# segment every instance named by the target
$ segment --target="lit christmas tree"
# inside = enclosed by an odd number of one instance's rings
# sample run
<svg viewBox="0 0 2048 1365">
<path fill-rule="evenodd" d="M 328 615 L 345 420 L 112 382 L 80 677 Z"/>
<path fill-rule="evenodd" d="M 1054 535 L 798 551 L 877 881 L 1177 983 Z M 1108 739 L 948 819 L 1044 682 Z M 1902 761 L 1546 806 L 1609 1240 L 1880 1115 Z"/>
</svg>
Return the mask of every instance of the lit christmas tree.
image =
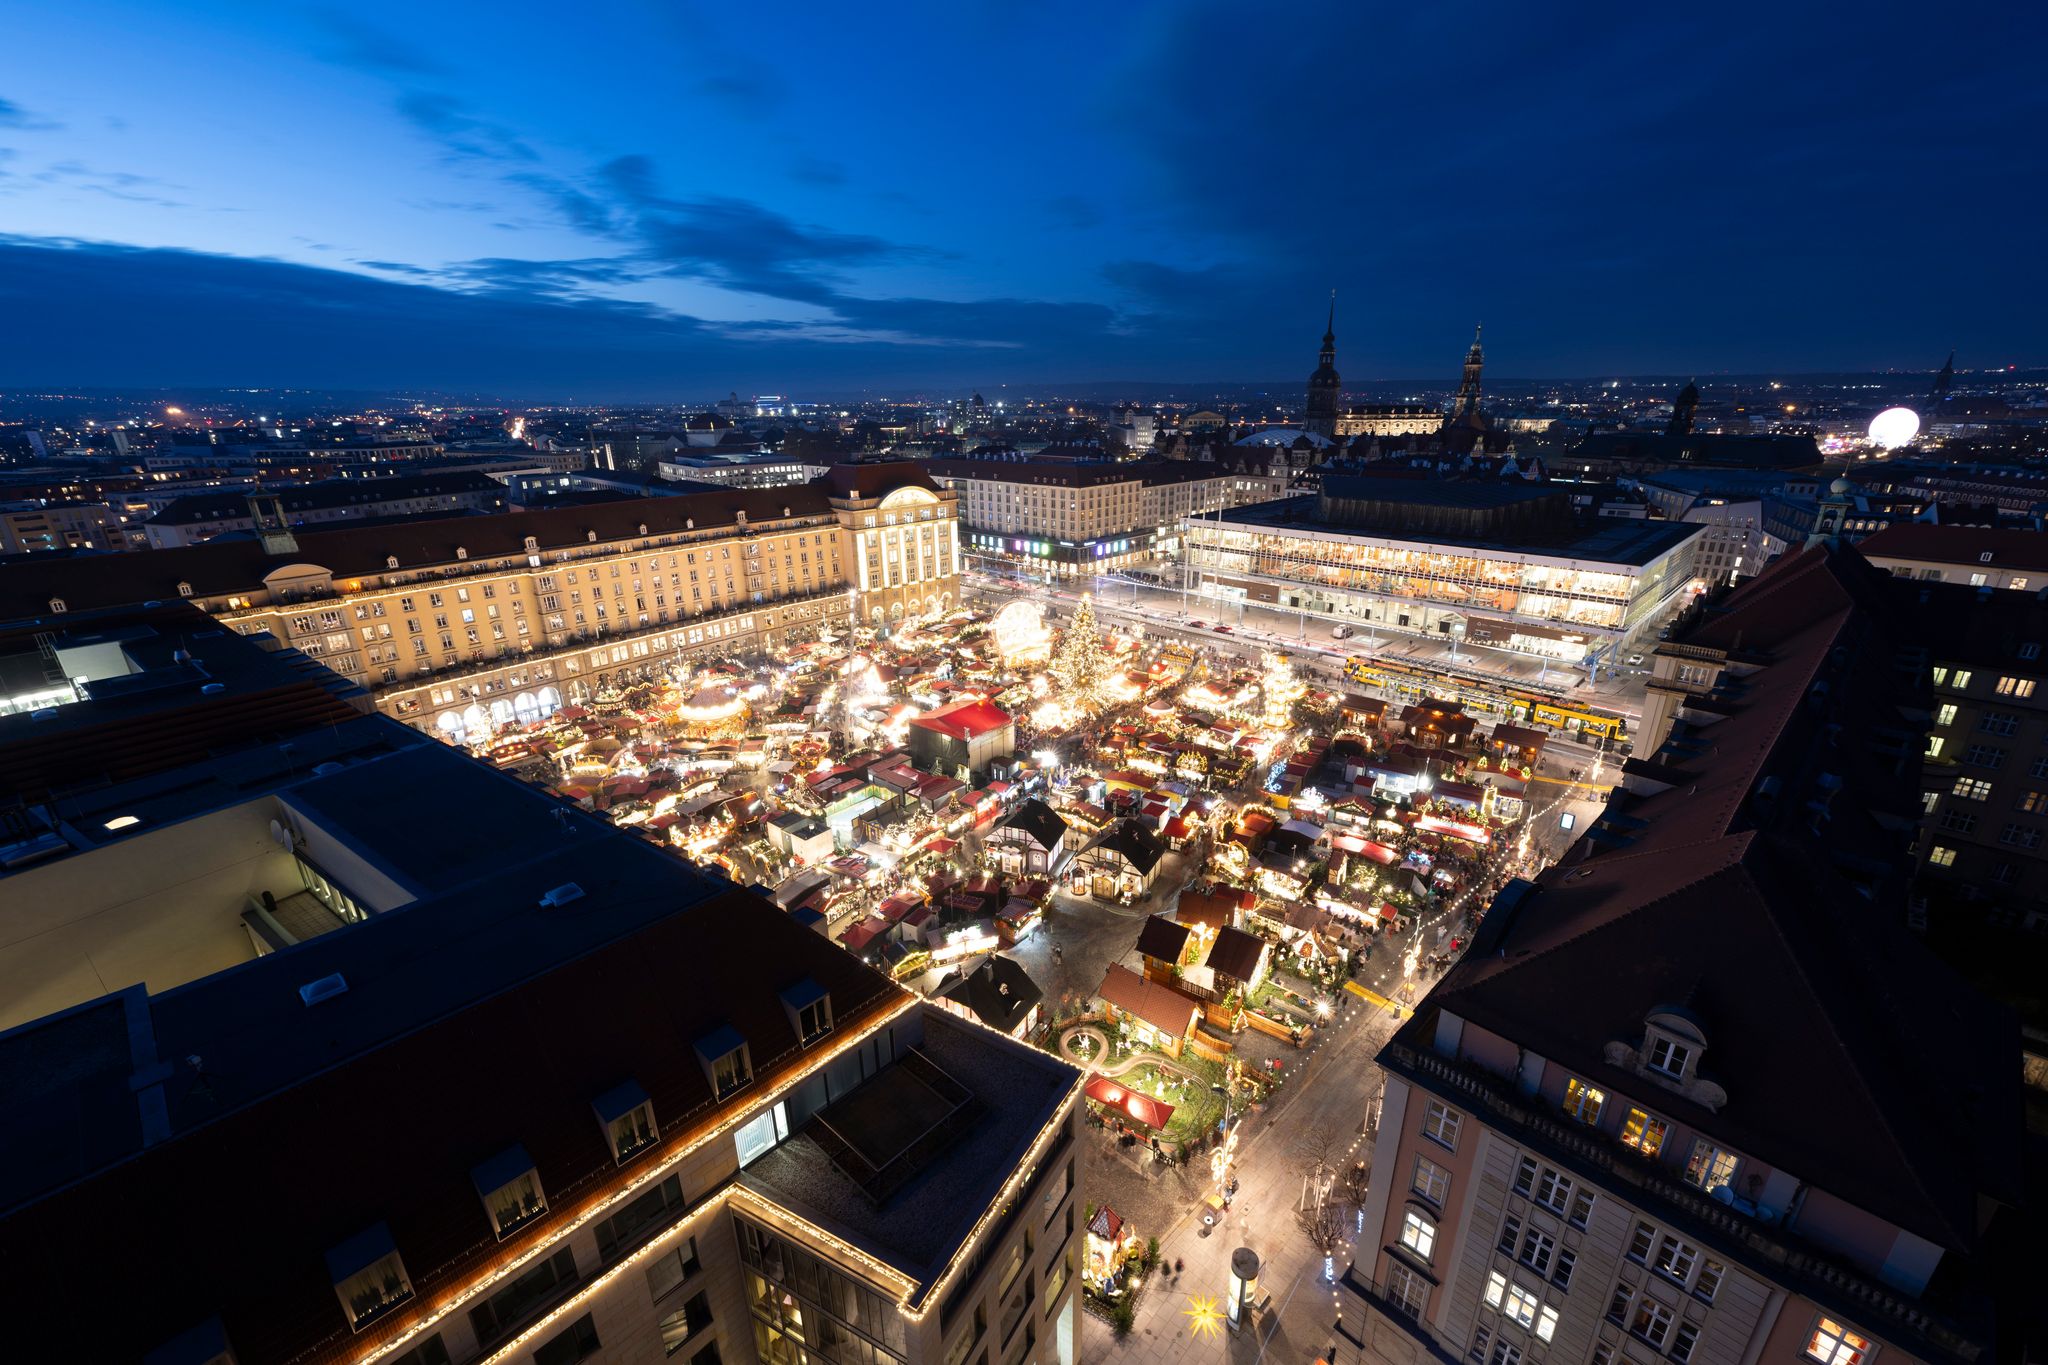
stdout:
<svg viewBox="0 0 2048 1365">
<path fill-rule="evenodd" d="M 1099 710 L 1104 703 L 1111 670 L 1092 608 L 1092 596 L 1084 594 L 1050 664 L 1049 671 L 1056 684 L 1055 699 L 1063 705 L 1086 714 Z"/>
<path fill-rule="evenodd" d="M 1284 655 L 1269 651 L 1262 654 L 1264 674 L 1262 689 L 1264 704 L 1263 722 L 1267 729 L 1278 731 L 1290 728 L 1294 703 L 1306 694 L 1306 687 L 1298 681 L 1289 661 Z"/>
</svg>

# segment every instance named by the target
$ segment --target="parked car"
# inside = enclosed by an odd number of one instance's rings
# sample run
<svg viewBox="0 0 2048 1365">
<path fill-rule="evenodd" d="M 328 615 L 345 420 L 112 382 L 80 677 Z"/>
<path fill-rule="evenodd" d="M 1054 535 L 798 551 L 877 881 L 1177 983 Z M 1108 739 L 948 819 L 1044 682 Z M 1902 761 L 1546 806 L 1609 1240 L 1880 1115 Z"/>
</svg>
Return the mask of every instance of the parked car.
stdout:
<svg viewBox="0 0 2048 1365">
<path fill-rule="evenodd" d="M 1341 640 L 1351 638 L 1355 633 L 1352 627 L 1347 624 L 1339 623 L 1333 627 L 1331 632 L 1332 638 Z"/>
</svg>

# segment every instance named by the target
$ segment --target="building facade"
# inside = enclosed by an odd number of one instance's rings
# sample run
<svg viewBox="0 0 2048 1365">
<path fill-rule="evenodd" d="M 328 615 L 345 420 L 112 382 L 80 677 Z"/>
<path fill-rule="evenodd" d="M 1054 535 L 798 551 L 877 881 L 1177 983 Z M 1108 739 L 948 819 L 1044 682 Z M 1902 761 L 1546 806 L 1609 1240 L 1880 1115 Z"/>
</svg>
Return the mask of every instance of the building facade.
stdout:
<svg viewBox="0 0 2048 1365">
<path fill-rule="evenodd" d="M 1898 584 L 1902 612 L 1916 620 L 1926 645 L 1932 711 L 1923 767 L 1925 814 L 1917 844 L 1929 916 L 1987 920 L 2000 927 L 2048 928 L 2048 667 L 2041 655 L 2048 642 L 2048 606 L 2040 594 L 1916 581 Z"/>
<path fill-rule="evenodd" d="M 1897 832 L 1910 821 L 1916 681 L 1885 583 L 1852 553 L 1821 545 L 1793 555 L 1658 648 L 1663 708 L 1649 714 L 1610 807 L 1559 865 L 1496 896 L 1467 951 L 1380 1055 L 1387 1077 L 1357 1258 L 1339 1283 L 1338 1361 L 1723 1365 L 1861 1365 L 1876 1358 L 1958 1365 L 1994 1357 L 1993 1279 L 1981 1261 L 2021 1191 L 2017 1023 L 1956 980 L 1905 930 L 1908 860 Z M 1969 1103 L 1925 1105 L 1925 1077 L 1938 1067 Z"/>
<path fill-rule="evenodd" d="M 1345 409 L 1334 422 L 1335 437 L 1427 435 L 1437 432 L 1444 424 L 1444 413 L 1432 405 L 1417 403 L 1354 405 Z"/>
<path fill-rule="evenodd" d="M 1249 469 L 1228 470 L 1189 461 L 1065 461 L 966 458 L 929 460 L 927 472 L 958 495 L 963 539 L 971 552 L 1045 573 L 1071 575 L 1153 567 L 1179 554 L 1185 522 L 1220 510 L 1265 500 L 1285 491 L 1285 478 Z"/>
<path fill-rule="evenodd" d="M 51 565 L 46 573 L 0 569 L 0 601 L 19 614 L 53 613 L 145 597 L 191 600 L 243 634 L 271 634 L 368 690 L 380 711 L 452 740 L 469 740 L 675 663 L 757 653 L 857 621 L 874 627 L 950 608 L 958 599 L 957 498 L 908 465 L 846 466 L 801 488 L 704 492 L 455 520 L 274 535 L 260 541 L 222 541 L 122 558 L 125 574 L 84 558 Z"/>
<path fill-rule="evenodd" d="M 1580 528 L 1560 523 L 1556 508 L 1536 505 L 1559 495 L 1495 485 L 1456 487 L 1415 480 L 1333 478 L 1325 478 L 1322 497 L 1265 504 L 1190 523 L 1187 534 L 1190 580 L 1203 595 L 1271 604 L 1383 631 L 1459 639 L 1478 634 L 1472 623 L 1485 620 L 1489 639 L 1524 638 L 1528 647 L 1567 660 L 1611 654 L 1638 641 L 1654 622 L 1679 607 L 1693 584 L 1697 526 L 1607 519 Z M 1467 505 L 1461 495 L 1469 490 L 1481 505 Z"/>
</svg>

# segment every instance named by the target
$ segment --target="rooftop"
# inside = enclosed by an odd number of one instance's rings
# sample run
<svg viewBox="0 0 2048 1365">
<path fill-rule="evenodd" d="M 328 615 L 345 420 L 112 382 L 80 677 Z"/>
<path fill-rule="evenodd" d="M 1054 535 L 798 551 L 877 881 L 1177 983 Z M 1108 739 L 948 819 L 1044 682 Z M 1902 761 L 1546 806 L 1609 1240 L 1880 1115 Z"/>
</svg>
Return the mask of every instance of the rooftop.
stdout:
<svg viewBox="0 0 2048 1365">
<path fill-rule="evenodd" d="M 1399 1038 L 1425 1051 L 1441 1011 L 1469 1020 L 1603 1086 L 1641 1096 L 1651 1084 L 1619 1062 L 1616 1042 L 1639 1038 L 1651 1010 L 1679 1001 L 1702 1020 L 1707 1071 L 1726 1086 L 1727 1102 L 1711 1109 L 1674 1091 L 1653 1096 L 1676 1120 L 1946 1248 L 1970 1248 L 1982 1230 L 1980 1198 L 2011 1198 L 2016 1184 L 2018 1120 L 2013 1021 L 1953 978 L 1903 927 L 1906 834 L 1917 816 L 1919 701 L 1892 638 L 1889 580 L 1850 551 L 1817 546 L 1780 561 L 1674 637 L 1672 647 L 1729 658 L 1739 674 L 1718 694 L 1725 703 L 1682 723 L 1650 762 L 1630 762 L 1628 783 L 1570 856 L 1537 879 L 1534 895 L 1496 900 L 1467 955 L 1441 981 Z M 1926 1104 L 1924 1077 L 1945 1075 L 1953 1103 Z"/>
<path fill-rule="evenodd" d="M 928 1293 L 990 1204 L 998 1182 L 991 1174 L 1015 1169 L 1079 1084 L 1080 1072 L 1062 1062 L 934 1009 L 923 1013 L 924 1040 L 914 1054 L 884 1069 L 818 1118 L 831 1120 L 828 1130 L 810 1127 L 746 1166 L 740 1184 L 795 1212 L 899 1270 Z M 908 1150 L 932 1127 L 952 1119 L 963 1120 L 940 1142 L 921 1150 L 916 1168 L 877 1198 L 833 1156 L 835 1136 L 877 1163 Z"/>
<path fill-rule="evenodd" d="M 1862 541 L 1858 547 L 1868 559 L 1925 562 L 2012 570 L 2048 571 L 2048 534 L 2032 529 L 2013 529 L 1908 522 L 1890 524 Z"/>
<path fill-rule="evenodd" d="M 50 615 L 52 598 L 63 601 L 71 612 L 150 599 L 211 598 L 260 590 L 267 576 L 297 564 L 329 569 L 337 579 L 386 574 L 393 559 L 403 573 L 466 560 L 525 559 L 529 536 L 543 553 L 640 536 L 664 536 L 734 527 L 742 514 L 752 526 L 790 518 L 828 518 L 840 484 L 867 486 L 871 498 L 907 484 L 929 488 L 931 481 L 913 466 L 879 464 L 798 485 L 770 489 L 714 488 L 674 496 L 637 498 L 499 514 L 295 530 L 296 552 L 271 555 L 258 540 L 216 540 L 197 545 L 121 554 L 39 557 L 0 566 L 0 619 Z"/>
<path fill-rule="evenodd" d="M 505 484 L 480 472 L 465 470 L 379 479 L 351 479 L 264 490 L 234 490 L 192 494 L 175 499 L 149 520 L 154 525 L 189 525 L 250 518 L 249 496 L 265 494 L 277 496 L 287 517 L 348 506 L 372 506 L 409 499 L 487 495 L 502 500 L 507 491 Z"/>
<path fill-rule="evenodd" d="M 990 703 L 980 699 L 970 699 L 940 707 L 910 721 L 914 727 L 940 733 L 959 740 L 968 740 L 1004 729 L 1014 723 L 1012 716 Z"/>
<path fill-rule="evenodd" d="M 1327 537 L 1409 545 L 1441 546 L 1513 554 L 1528 554 L 1580 564 L 1600 564 L 1644 568 L 1704 531 L 1702 527 L 1684 523 L 1608 518 L 1581 524 L 1567 522 L 1563 534 L 1525 539 L 1492 538 L 1447 534 L 1438 531 L 1407 532 L 1351 526 L 1324 520 L 1317 512 L 1317 498 L 1300 496 L 1224 510 L 1200 523 L 1268 533 L 1303 532 Z M 1396 488 L 1430 486 L 1421 480 L 1390 480 Z"/>
</svg>

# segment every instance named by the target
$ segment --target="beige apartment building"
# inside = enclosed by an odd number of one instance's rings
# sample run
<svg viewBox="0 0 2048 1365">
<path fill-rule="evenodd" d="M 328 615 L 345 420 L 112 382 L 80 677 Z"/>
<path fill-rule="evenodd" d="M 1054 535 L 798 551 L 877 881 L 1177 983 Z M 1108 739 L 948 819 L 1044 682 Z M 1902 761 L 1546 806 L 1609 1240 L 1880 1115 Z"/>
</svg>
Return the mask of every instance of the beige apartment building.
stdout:
<svg viewBox="0 0 2048 1365">
<path fill-rule="evenodd" d="M 1387 1075 L 1360 1241 L 1338 1288 L 1340 1363 L 1501 1365 L 1968 1365 L 1997 1358 L 2002 1284 L 1991 1263 L 2022 1251 L 2018 1026 L 1955 978 L 1904 928 L 1918 759 L 1916 696 L 1888 582 L 1851 552 L 1822 544 L 1797 553 L 1737 589 L 1657 651 L 1659 684 L 1609 807 L 1559 865 L 1496 896 L 1467 951 L 1380 1054 Z"/>
<path fill-rule="evenodd" d="M 119 573 L 98 559 L 70 559 L 39 572 L 0 571 L 0 604 L 17 613 L 52 614 L 150 597 L 190 599 L 242 634 L 269 633 L 365 688 L 380 711 L 452 740 L 471 739 L 677 662 L 743 656 L 861 623 L 877 627 L 950 608 L 958 599 L 958 499 L 912 465 L 841 466 L 813 483 L 788 488 L 724 490 L 505 514 L 309 532 L 259 524 L 259 539 L 202 544 L 122 558 Z"/>
</svg>

